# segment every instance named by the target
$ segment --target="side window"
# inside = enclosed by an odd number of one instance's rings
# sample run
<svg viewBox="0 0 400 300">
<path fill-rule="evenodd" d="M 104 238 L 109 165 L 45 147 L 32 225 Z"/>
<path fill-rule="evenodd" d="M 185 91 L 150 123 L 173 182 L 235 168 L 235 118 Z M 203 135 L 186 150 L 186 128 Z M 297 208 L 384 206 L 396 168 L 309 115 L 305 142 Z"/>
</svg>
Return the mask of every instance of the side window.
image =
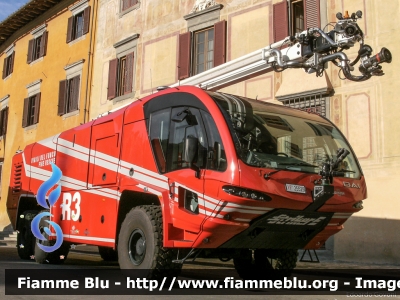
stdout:
<svg viewBox="0 0 400 300">
<path fill-rule="evenodd" d="M 203 128 L 201 115 L 199 109 L 184 107 L 177 107 L 172 109 L 168 108 L 155 112 L 150 115 L 150 139 L 155 159 L 160 172 L 163 173 L 186 168 L 191 168 L 190 164 L 186 161 L 184 152 L 187 143 L 191 140 L 197 141 L 197 151 L 193 163 L 200 168 L 205 168 L 207 161 L 207 142 L 204 128 Z"/>
<path fill-rule="evenodd" d="M 160 172 L 165 174 L 166 170 L 166 157 L 167 151 L 169 130 L 170 124 L 170 117 L 171 109 L 164 109 L 166 110 L 159 111 L 152 114 L 150 120 L 150 137 L 151 143 L 156 161 Z"/>
<path fill-rule="evenodd" d="M 189 163 L 185 160 L 183 156 L 188 139 L 193 138 L 197 139 L 198 143 L 198 150 L 193 163 L 200 168 L 205 168 L 206 158 L 206 139 L 202 125 L 200 113 L 198 109 L 185 107 L 172 108 L 171 117 L 171 125 L 167 156 L 167 170 L 170 171 L 186 168 L 190 168 Z"/>
<path fill-rule="evenodd" d="M 227 167 L 227 163 L 226 156 L 223 144 L 217 127 L 212 117 L 209 113 L 202 111 L 202 115 L 204 120 L 204 124 L 208 139 L 208 145 L 207 165 L 207 169 L 215 170 L 220 171 L 225 171 Z"/>
</svg>

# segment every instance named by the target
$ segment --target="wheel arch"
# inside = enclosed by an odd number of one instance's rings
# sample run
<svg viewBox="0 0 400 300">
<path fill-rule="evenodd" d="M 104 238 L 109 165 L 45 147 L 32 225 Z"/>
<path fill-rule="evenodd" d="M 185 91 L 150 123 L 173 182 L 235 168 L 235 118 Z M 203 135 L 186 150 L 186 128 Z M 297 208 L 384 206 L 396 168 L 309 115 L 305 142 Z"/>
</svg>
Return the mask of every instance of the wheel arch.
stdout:
<svg viewBox="0 0 400 300">
<path fill-rule="evenodd" d="M 124 190 L 121 195 L 118 206 L 117 224 L 116 229 L 116 246 L 118 243 L 118 238 L 122 223 L 124 220 L 126 215 L 130 212 L 133 207 L 144 205 L 152 205 L 161 206 L 160 200 L 158 196 L 154 194 L 135 191 L 129 190 Z"/>
</svg>

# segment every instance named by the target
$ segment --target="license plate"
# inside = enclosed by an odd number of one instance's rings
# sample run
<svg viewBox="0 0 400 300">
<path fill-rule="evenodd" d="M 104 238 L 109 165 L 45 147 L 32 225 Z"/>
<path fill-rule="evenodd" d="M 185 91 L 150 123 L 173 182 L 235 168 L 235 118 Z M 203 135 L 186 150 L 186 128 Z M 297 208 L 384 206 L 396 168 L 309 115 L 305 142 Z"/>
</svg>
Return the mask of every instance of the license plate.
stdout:
<svg viewBox="0 0 400 300">
<path fill-rule="evenodd" d="M 296 193 L 301 193 L 305 194 L 306 193 L 306 189 L 305 186 L 289 184 L 286 184 L 286 191 Z"/>
</svg>

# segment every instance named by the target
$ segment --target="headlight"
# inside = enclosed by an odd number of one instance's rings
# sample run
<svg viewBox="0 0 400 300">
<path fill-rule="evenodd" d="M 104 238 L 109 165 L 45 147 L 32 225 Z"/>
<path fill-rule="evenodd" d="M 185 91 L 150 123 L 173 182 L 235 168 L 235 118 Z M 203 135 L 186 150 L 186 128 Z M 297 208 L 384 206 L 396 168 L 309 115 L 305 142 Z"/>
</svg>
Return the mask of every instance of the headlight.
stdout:
<svg viewBox="0 0 400 300">
<path fill-rule="evenodd" d="M 232 186 L 223 186 L 222 188 L 226 193 L 240 197 L 253 200 L 264 201 L 271 201 L 272 199 L 271 197 L 263 193 L 253 190 L 238 187 Z"/>
</svg>

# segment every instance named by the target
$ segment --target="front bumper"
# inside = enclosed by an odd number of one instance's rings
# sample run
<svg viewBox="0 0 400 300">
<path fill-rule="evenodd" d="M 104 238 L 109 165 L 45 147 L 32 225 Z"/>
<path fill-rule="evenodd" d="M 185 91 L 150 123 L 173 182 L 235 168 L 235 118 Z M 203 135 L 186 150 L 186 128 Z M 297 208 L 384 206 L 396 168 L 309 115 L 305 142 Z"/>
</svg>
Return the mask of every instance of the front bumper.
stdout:
<svg viewBox="0 0 400 300">
<path fill-rule="evenodd" d="M 326 212 L 299 211 L 284 209 L 278 209 L 261 216 L 250 223 L 248 228 L 222 244 L 219 248 L 243 248 L 266 249 L 299 249 L 303 248 L 319 233 L 327 226 L 334 213 Z"/>
</svg>

